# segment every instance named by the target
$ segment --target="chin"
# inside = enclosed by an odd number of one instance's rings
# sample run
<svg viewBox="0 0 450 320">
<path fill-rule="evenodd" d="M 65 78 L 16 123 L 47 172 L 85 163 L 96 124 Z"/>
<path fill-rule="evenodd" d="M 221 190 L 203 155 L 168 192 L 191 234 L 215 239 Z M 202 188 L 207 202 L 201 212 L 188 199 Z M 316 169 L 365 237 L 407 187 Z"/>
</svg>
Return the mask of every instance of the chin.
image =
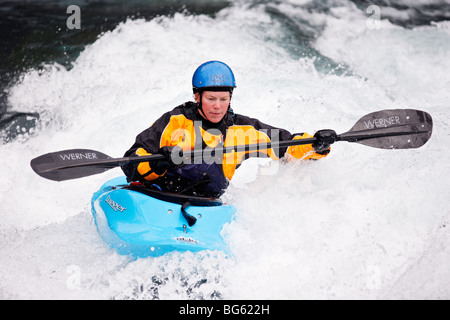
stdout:
<svg viewBox="0 0 450 320">
<path fill-rule="evenodd" d="M 223 117 L 212 117 L 207 119 L 209 120 L 209 121 L 213 123 L 217 123 L 221 121 Z"/>
</svg>

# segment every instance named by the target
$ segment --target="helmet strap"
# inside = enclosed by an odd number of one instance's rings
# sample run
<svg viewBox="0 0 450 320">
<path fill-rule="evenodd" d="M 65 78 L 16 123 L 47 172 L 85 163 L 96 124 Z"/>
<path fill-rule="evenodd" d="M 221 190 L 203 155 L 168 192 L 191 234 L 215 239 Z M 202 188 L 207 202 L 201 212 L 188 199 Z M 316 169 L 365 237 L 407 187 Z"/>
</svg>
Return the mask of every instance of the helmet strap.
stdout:
<svg viewBox="0 0 450 320">
<path fill-rule="evenodd" d="M 203 110 L 202 99 L 203 91 L 199 90 L 198 92 L 199 96 L 199 104 L 198 108 L 201 112 L 204 118 L 206 117 L 206 116 Z"/>
</svg>

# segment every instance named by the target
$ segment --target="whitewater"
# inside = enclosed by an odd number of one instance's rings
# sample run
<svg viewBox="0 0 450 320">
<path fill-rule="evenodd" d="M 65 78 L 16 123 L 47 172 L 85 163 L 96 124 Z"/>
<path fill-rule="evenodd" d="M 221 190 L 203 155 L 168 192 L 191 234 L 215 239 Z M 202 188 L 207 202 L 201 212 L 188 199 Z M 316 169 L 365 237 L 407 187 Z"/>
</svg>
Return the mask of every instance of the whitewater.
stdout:
<svg viewBox="0 0 450 320">
<path fill-rule="evenodd" d="M 307 0 L 272 3 L 237 1 L 214 15 L 193 15 L 186 11 L 149 20 L 130 18 L 88 45 L 69 68 L 53 63 L 27 71 L 9 90 L 7 99 L 12 111 L 40 113 L 39 126 L 0 147 L 0 298 L 9 299 L 450 299 L 450 133 L 450 20 L 406 29 L 358 8 L 350 1 L 332 1 L 329 10 L 309 10 Z M 30 170 L 30 160 L 44 153 L 77 148 L 97 150 L 118 158 L 132 145 L 137 134 L 149 126 L 163 113 L 192 98 L 190 81 L 195 68 L 207 60 L 221 60 L 230 65 L 236 75 L 238 86 L 231 102 L 235 112 L 251 116 L 291 132 L 310 132 L 330 128 L 339 133 L 347 132 L 363 115 L 383 109 L 413 108 L 430 112 L 434 122 L 433 135 L 425 147 L 409 150 L 382 150 L 347 142 L 336 143 L 328 157 L 319 161 L 282 163 L 265 159 L 249 159 L 238 169 L 223 199 L 237 208 L 236 219 L 225 227 L 223 234 L 234 255 L 231 259 L 220 253 L 174 253 L 155 258 L 133 260 L 110 249 L 98 235 L 90 210 L 90 197 L 105 181 L 123 174 L 118 168 L 99 175 L 59 183 L 43 179 Z M 381 7 L 381 11 L 400 19 L 407 13 Z M 295 29 L 308 36 L 308 45 L 296 37 Z"/>
</svg>

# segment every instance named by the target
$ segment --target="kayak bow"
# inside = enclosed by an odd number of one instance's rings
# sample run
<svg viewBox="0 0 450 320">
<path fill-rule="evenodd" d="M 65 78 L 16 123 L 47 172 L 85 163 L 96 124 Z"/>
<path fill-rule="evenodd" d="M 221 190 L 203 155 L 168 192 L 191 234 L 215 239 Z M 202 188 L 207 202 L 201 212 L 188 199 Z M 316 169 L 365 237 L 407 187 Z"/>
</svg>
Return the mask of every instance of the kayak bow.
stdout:
<svg viewBox="0 0 450 320">
<path fill-rule="evenodd" d="M 125 177 L 118 177 L 105 183 L 92 197 L 92 211 L 98 231 L 104 240 L 120 254 L 141 258 L 151 256 L 160 256 L 172 251 L 189 251 L 196 252 L 206 250 L 218 250 L 229 254 L 228 248 L 221 234 L 224 225 L 232 220 L 236 209 L 232 206 L 224 204 L 219 199 L 214 199 L 173 194 L 152 190 L 138 184 L 128 184 Z M 186 214 L 195 217 L 196 221 L 191 227 L 186 218 Z"/>
</svg>

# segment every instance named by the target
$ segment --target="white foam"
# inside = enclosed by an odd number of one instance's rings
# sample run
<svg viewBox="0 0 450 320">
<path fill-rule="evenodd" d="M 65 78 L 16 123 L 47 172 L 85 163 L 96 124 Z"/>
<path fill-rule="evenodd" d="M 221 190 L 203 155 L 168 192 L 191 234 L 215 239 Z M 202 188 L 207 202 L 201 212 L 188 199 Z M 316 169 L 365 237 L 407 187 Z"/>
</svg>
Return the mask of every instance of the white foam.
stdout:
<svg viewBox="0 0 450 320">
<path fill-rule="evenodd" d="M 446 28 L 431 27 L 408 31 L 382 20 L 380 30 L 367 28 L 367 16 L 345 2 L 329 16 L 311 14 L 311 25 L 322 25 L 326 28 L 315 44 L 320 53 L 350 66 L 355 76 L 326 75 L 317 72 L 311 59 L 294 59 L 272 40 L 282 33 L 279 23 L 271 19 L 262 6 L 236 6 L 222 10 L 215 18 L 177 14 L 173 18 L 127 21 L 86 48 L 69 71 L 53 64 L 41 72 L 31 71 L 10 91 L 9 100 L 15 110 L 45 112 L 44 123 L 34 136 L 25 141 L 0 146 L 1 171 L 0 200 L 1 233 L 0 296 L 8 298 L 150 298 L 156 287 L 161 298 L 210 298 L 219 292 L 222 298 L 423 298 L 449 298 L 448 256 L 445 252 L 445 225 L 449 218 L 448 201 L 450 194 L 448 151 L 450 62 L 449 35 Z M 56 184 L 36 176 L 28 165 L 32 158 L 47 152 L 75 148 L 91 148 L 119 158 L 131 145 L 136 135 L 166 111 L 191 98 L 190 78 L 198 64 L 211 59 L 223 60 L 236 71 L 238 87 L 232 101 L 235 111 L 296 132 L 331 128 L 344 133 L 363 115 L 380 109 L 417 108 L 430 112 L 434 118 L 435 130 L 428 144 L 418 150 L 386 151 L 348 143 L 335 144 L 329 158 L 317 162 L 268 165 L 265 161 L 248 161 L 239 169 L 226 196 L 238 209 L 236 221 L 226 227 L 225 235 L 236 256 L 232 260 L 219 256 L 179 254 L 130 262 L 107 248 L 97 234 L 89 214 L 90 196 L 104 181 L 121 173 L 119 168 L 104 174 Z M 308 18 L 307 12 L 292 5 L 292 17 Z M 282 12 L 287 12 L 285 3 L 279 5 Z"/>
</svg>

